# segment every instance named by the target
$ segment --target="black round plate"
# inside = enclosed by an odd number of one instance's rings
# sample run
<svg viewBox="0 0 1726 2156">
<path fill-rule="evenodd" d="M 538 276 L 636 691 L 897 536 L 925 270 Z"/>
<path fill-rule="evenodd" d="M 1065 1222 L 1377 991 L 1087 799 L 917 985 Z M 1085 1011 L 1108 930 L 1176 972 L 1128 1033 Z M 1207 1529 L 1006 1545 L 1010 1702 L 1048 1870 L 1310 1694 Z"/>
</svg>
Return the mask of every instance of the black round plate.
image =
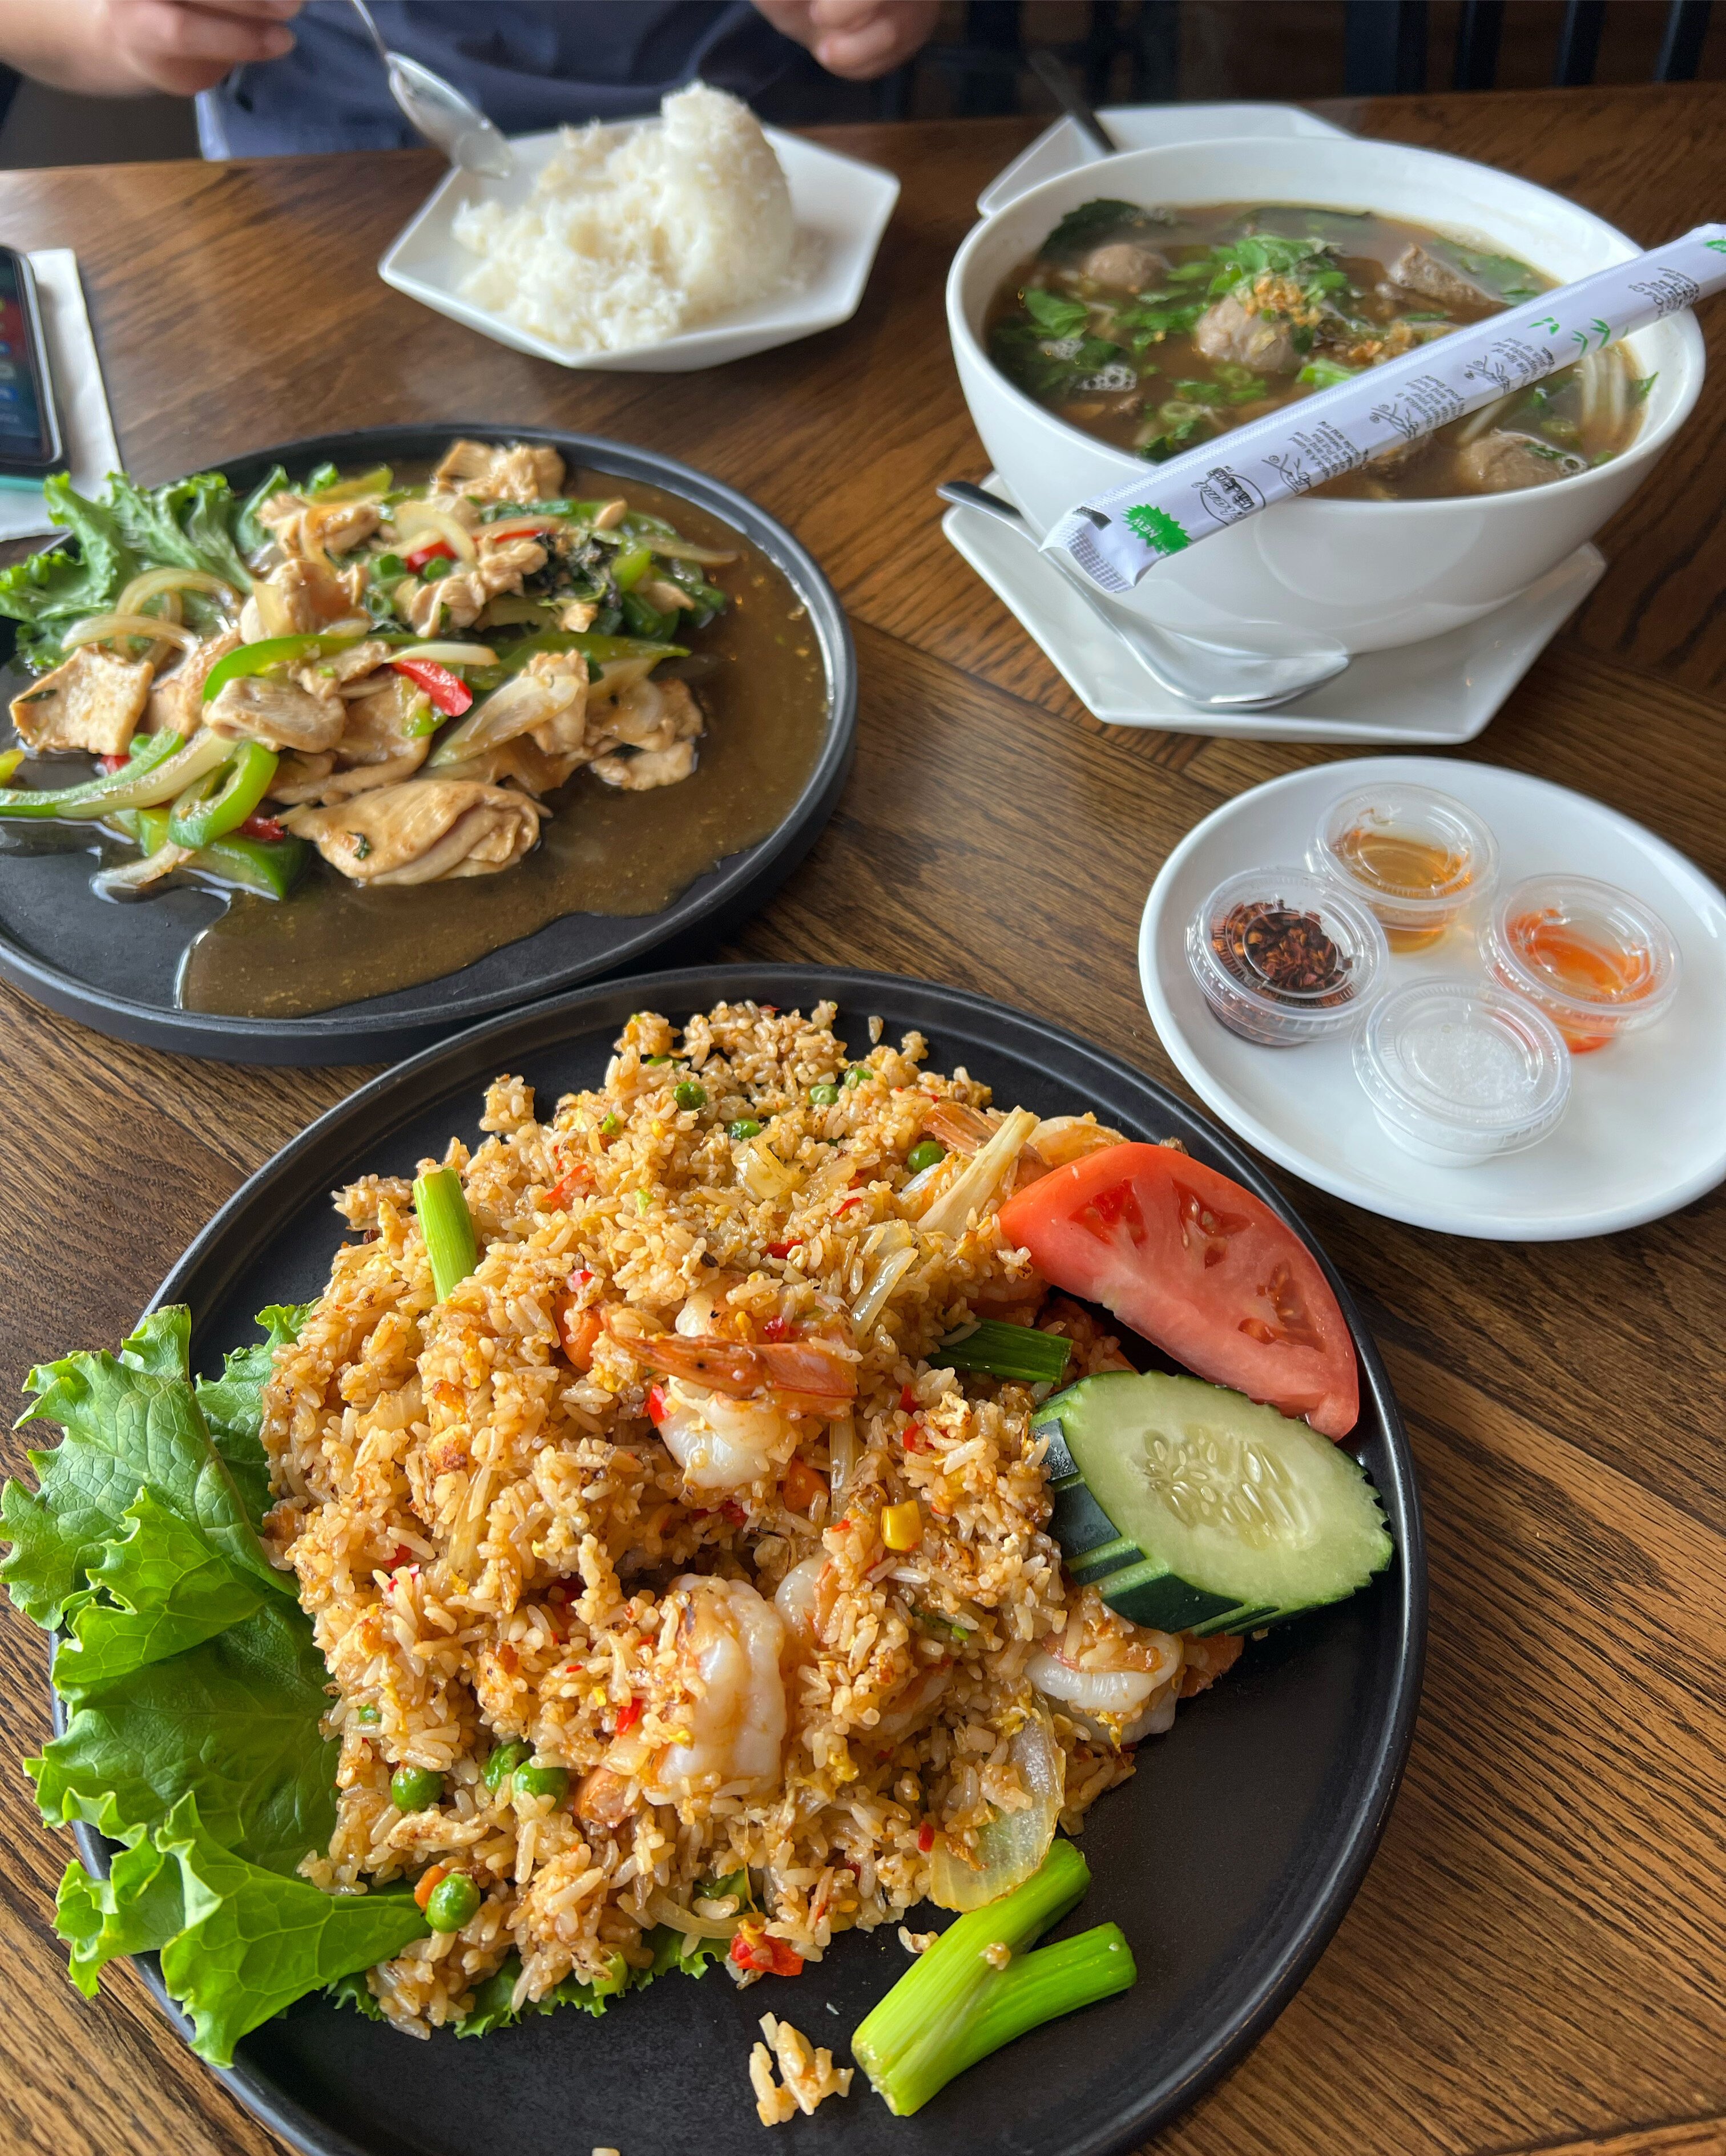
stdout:
<svg viewBox="0 0 1726 2156">
<path fill-rule="evenodd" d="M 437 458 L 458 435 L 550 444 L 569 462 L 664 488 L 697 503 L 742 532 L 778 566 L 809 611 L 828 677 L 828 723 L 822 749 L 799 800 L 773 834 L 707 870 L 660 913 L 631 918 L 573 913 L 436 980 L 302 1018 L 257 1019 L 178 1010 L 173 988 L 180 957 L 190 937 L 221 906 L 211 893 L 184 888 L 121 909 L 92 893 L 90 856 L 82 851 L 10 857 L 0 878 L 0 975 L 40 1001 L 121 1040 L 229 1061 L 297 1065 L 394 1060 L 498 1014 L 642 960 L 668 946 L 715 937 L 762 905 L 809 850 L 837 803 L 854 753 L 856 702 L 855 657 L 843 608 L 820 567 L 789 531 L 747 497 L 706 475 L 648 449 L 560 430 L 454 421 L 353 430 L 275 445 L 221 464 L 237 492 L 248 494 L 277 462 L 298 473 L 326 460 L 347 465 Z"/>
<path fill-rule="evenodd" d="M 1141 1974 L 1130 1994 L 1033 2033 L 962 2076 L 912 2119 L 891 2119 L 862 2079 L 802 2131 L 839 2156 L 949 2156 L 955 2147 L 1012 2149 L 1017 2156 L 1097 2156 L 1134 2147 L 1191 2101 L 1263 2033 L 1316 1961 L 1358 1888 L 1389 1814 L 1415 1726 L 1424 1649 L 1427 1584 L 1413 1463 L 1384 1368 L 1340 1279 L 1326 1262 L 1361 1358 L 1362 1414 L 1353 1440 L 1382 1498 L 1398 1556 L 1370 1590 L 1251 1643 L 1225 1683 L 1184 1707 L 1171 1734 L 1143 1747 L 1137 1776 L 1096 1804 L 1081 1840 L 1094 1881 L 1068 1929 L 1117 1919 L 1129 1936 Z M 1041 1022 L 963 992 L 881 975 L 801 968 L 732 967 L 664 973 L 592 987 L 462 1035 L 380 1077 L 321 1118 L 243 1186 L 173 1268 L 157 1298 L 192 1306 L 194 1363 L 213 1372 L 264 1305 L 318 1293 L 341 1232 L 326 1194 L 363 1171 L 408 1174 L 455 1132 L 475 1142 L 483 1087 L 500 1071 L 524 1075 L 547 1110 L 562 1092 L 599 1084 L 614 1038 L 632 1011 L 651 1008 L 677 1021 L 722 999 L 753 998 L 789 1009 L 836 1000 L 840 1036 L 860 1046 L 872 1014 L 894 1039 L 913 1027 L 927 1036 L 932 1068 L 963 1064 L 1005 1101 L 1047 1113 L 1085 1110 L 1143 1140 L 1174 1135 L 1300 1226 L 1261 1173 L 1218 1129 L 1126 1065 Z M 760 2156 L 746 2061 L 763 2010 L 785 2015 L 843 2061 L 851 2030 L 908 1964 L 892 1929 L 846 1936 L 801 1979 L 738 1991 L 722 1973 L 665 1979 L 597 2021 L 565 2011 L 477 2041 L 418 2043 L 321 2001 L 305 2005 L 247 2036 L 225 2081 L 240 2100 L 295 2148 L 321 2156 L 495 2156 L 501 2142 L 556 2156 L 613 2146 L 634 2156 Z"/>
</svg>

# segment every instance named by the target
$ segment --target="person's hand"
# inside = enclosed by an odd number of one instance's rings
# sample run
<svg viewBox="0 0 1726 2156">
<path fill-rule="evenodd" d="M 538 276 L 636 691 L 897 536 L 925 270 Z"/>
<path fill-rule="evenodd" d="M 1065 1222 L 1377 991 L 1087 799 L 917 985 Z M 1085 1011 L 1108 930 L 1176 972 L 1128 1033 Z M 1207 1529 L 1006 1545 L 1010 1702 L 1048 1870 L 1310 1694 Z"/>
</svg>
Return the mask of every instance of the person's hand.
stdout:
<svg viewBox="0 0 1726 2156">
<path fill-rule="evenodd" d="M 114 66 L 131 77 L 131 87 L 187 96 L 213 87 L 237 66 L 281 58 L 295 42 L 286 21 L 297 13 L 302 0 L 100 0 L 98 33 Z"/>
<path fill-rule="evenodd" d="M 932 32 L 939 13 L 938 0 L 755 0 L 755 5 L 775 28 L 807 48 L 827 72 L 850 80 L 871 80 L 891 72 L 919 49 Z"/>
</svg>

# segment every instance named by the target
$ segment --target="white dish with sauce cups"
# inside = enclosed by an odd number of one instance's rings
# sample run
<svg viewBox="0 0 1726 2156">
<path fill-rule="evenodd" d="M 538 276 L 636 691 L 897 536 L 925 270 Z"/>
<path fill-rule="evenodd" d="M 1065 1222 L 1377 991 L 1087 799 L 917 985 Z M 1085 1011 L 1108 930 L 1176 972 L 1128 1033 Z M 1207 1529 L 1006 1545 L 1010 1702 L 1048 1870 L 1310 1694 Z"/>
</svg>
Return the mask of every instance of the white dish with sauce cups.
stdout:
<svg viewBox="0 0 1726 2156">
<path fill-rule="evenodd" d="M 1361 653 L 1416 643 L 1477 619 L 1533 584 L 1585 543 L 1646 478 L 1696 403 L 1703 376 L 1703 341 L 1688 312 L 1670 316 L 1630 340 L 1636 372 L 1656 376 L 1632 444 L 1608 464 L 1544 486 L 1493 495 L 1389 501 L 1306 499 L 1282 503 L 1160 564 L 1117 604 L 1168 629 L 1266 651 L 1287 651 L 1303 636 Z M 1425 150 L 1348 139 L 1245 139 L 1188 143 L 1107 157 L 1037 185 L 977 225 L 954 257 L 947 286 L 948 321 L 958 373 L 973 419 L 999 475 L 1040 536 L 1075 503 L 1142 475 L 1140 459 L 1061 421 L 1013 385 L 992 363 L 982 341 L 984 318 L 997 289 L 1068 210 L 1102 196 L 1153 207 L 1271 202 L 1380 213 L 1518 258 L 1563 282 L 1630 258 L 1639 251 L 1627 237 L 1574 203 L 1504 172 Z"/>
<path fill-rule="evenodd" d="M 1696 866 L 1650 831 L 1597 801 L 1522 772 L 1457 758 L 1389 756 L 1313 765 L 1237 794 L 1199 823 L 1172 850 L 1156 875 L 1139 928 L 1140 984 L 1158 1039 L 1182 1077 L 1221 1123 L 1281 1167 L 1364 1210 L 1441 1233 L 1521 1242 L 1611 1233 L 1671 1213 L 1726 1179 L 1726 1116 L 1722 1116 L 1720 1075 L 1726 1067 L 1726 896 Z M 1569 1060 L 1569 1098 L 1560 1121 L 1534 1142 L 1487 1153 L 1427 1122 L 1393 1137 L 1357 1073 L 1353 1054 L 1378 1016 L 1405 988 L 1465 977 L 1478 993 L 1492 988 L 1479 948 L 1493 902 L 1479 903 L 1427 950 L 1390 952 L 1382 988 L 1354 1034 L 1313 1041 L 1291 1053 L 1255 1045 L 1219 1021 L 1188 963 L 1187 928 L 1208 895 L 1247 865 L 1296 859 L 1328 808 L 1343 793 L 1407 784 L 1435 788 L 1458 801 L 1495 834 L 1506 892 L 1529 877 L 1570 874 L 1579 864 L 1653 912 L 1669 931 L 1682 969 L 1677 993 L 1660 1021 Z M 1407 1147 L 1407 1135 L 1450 1144 L 1451 1159 L 1423 1158 Z M 1428 1045 L 1416 1056 L 1439 1081 L 1450 1059 Z"/>
</svg>

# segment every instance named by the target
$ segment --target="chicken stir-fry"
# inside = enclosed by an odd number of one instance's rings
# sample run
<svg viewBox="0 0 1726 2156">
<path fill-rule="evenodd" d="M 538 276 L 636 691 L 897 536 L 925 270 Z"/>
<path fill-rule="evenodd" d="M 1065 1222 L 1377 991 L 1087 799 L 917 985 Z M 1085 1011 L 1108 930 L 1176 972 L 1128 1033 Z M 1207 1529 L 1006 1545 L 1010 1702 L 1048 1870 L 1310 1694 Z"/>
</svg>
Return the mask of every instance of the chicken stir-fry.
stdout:
<svg viewBox="0 0 1726 2156">
<path fill-rule="evenodd" d="M 295 487 L 280 470 L 244 504 L 213 474 L 201 480 L 228 521 L 210 567 L 147 566 L 112 592 L 110 602 L 32 649 L 55 660 L 11 706 L 18 740 L 28 755 L 90 754 L 103 760 L 96 778 L 68 788 L 0 793 L 0 814 L 151 817 L 172 803 L 166 834 L 110 888 L 138 890 L 179 869 L 216 872 L 212 843 L 299 862 L 312 850 L 343 877 L 373 887 L 500 873 L 532 850 L 552 795 L 585 767 L 604 786 L 639 792 L 683 782 L 696 767 L 705 716 L 687 683 L 655 670 L 727 603 L 707 572 L 733 557 L 693 543 L 619 496 L 569 499 L 562 457 L 548 446 L 460 440 L 423 485 L 399 488 L 387 468 L 346 478 L 327 467 Z"/>
</svg>

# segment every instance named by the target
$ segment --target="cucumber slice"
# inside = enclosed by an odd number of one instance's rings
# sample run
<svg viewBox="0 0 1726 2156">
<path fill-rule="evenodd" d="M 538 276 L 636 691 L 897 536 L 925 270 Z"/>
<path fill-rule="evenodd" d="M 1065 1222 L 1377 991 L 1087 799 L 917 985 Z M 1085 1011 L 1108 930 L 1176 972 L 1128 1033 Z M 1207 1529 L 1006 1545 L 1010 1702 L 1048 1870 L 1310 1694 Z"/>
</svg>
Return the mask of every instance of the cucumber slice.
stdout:
<svg viewBox="0 0 1726 2156">
<path fill-rule="evenodd" d="M 1048 1400 L 1037 1413 L 1035 1430 L 1050 1440 L 1045 1464 L 1056 1498 L 1052 1526 L 1075 1583 L 1097 1585 L 1105 1600 L 1129 1620 L 1164 1630 L 1206 1633 L 1253 1630 L 1309 1609 L 1348 1598 L 1388 1564 L 1394 1550 L 1376 1496 L 1359 1462 L 1332 1440 L 1239 1393 L 1189 1377 L 1108 1372 L 1084 1380 Z"/>
</svg>

